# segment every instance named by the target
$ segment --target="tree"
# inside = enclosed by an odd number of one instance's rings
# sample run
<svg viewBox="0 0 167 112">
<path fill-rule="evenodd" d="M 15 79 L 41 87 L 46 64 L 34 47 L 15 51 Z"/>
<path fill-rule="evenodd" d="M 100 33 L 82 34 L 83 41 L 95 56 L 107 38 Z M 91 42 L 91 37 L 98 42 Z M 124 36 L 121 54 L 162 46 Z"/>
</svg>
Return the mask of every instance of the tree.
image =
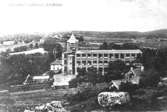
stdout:
<svg viewBox="0 0 167 112">
<path fill-rule="evenodd" d="M 129 71 L 129 67 L 127 66 L 126 66 L 125 62 L 124 62 L 120 60 L 116 61 L 114 61 L 109 63 L 107 70 L 107 74 L 105 74 L 105 78 L 107 82 L 109 81 L 110 83 L 111 80 L 115 80 L 123 78 L 123 74 Z"/>
<path fill-rule="evenodd" d="M 100 47 L 100 49 L 138 49 L 138 46 L 134 44 L 130 43 L 119 44 L 111 43 L 107 44 L 105 41 Z"/>
<path fill-rule="evenodd" d="M 141 75 L 140 85 L 143 87 L 149 87 L 147 86 L 152 87 L 156 87 L 158 83 L 160 80 L 160 74 L 154 69 L 148 69 L 150 70 L 145 70 Z"/>
<path fill-rule="evenodd" d="M 48 51 L 48 52 L 50 56 L 54 56 L 56 58 L 61 58 L 62 53 L 63 51 L 63 47 L 58 43 L 49 42 L 52 40 L 49 40 L 47 41 L 42 45 L 45 50 Z"/>
<path fill-rule="evenodd" d="M 33 44 L 30 44 L 29 47 L 31 50 L 33 48 Z"/>
<path fill-rule="evenodd" d="M 55 73 L 54 71 L 48 71 L 48 73 L 46 74 L 48 74 L 50 78 L 54 78 L 53 77 Z"/>
<path fill-rule="evenodd" d="M 83 42 L 84 41 L 84 37 L 82 36 L 78 36 L 75 38 L 79 40 L 79 42 Z"/>
<path fill-rule="evenodd" d="M 0 67 L 5 69 L 1 69 L 0 74 L 0 78 L 2 75 L 3 79 L 2 81 L 5 83 L 15 84 L 19 84 L 23 82 L 28 74 L 32 75 L 31 76 L 35 75 L 39 75 L 43 73 L 49 69 L 49 64 L 50 64 L 48 60 L 49 60 L 49 57 L 47 55 L 41 56 L 37 55 L 15 55 L 5 58 L 3 58 L 1 62 L 2 62 L 1 66 L 3 67 Z"/>
<path fill-rule="evenodd" d="M 22 46 L 20 47 L 14 48 L 14 51 L 17 52 L 25 51 L 29 48 L 26 46 Z"/>
<path fill-rule="evenodd" d="M 104 49 L 102 50 L 108 49 L 108 45 L 107 42 L 104 42 L 100 47 L 100 49 Z"/>
<path fill-rule="evenodd" d="M 124 43 L 122 47 L 124 48 L 122 49 L 139 49 L 137 45 L 130 43 L 126 43 L 125 44 Z"/>
<path fill-rule="evenodd" d="M 86 77 L 87 75 L 88 82 L 90 82 L 94 85 L 97 83 L 102 81 L 102 79 L 103 79 L 101 74 L 98 74 L 97 69 L 93 67 L 90 68 L 89 67 L 87 72 L 86 73 Z"/>
<path fill-rule="evenodd" d="M 144 66 L 146 70 L 153 69 L 155 69 L 162 77 L 167 75 L 167 48 L 161 48 L 159 49 L 142 49 L 142 56 L 141 56 L 138 58 L 142 63 Z"/>
<path fill-rule="evenodd" d="M 76 78 L 72 79 L 69 83 L 70 87 L 76 87 L 80 84 L 84 82 L 87 83 L 92 83 L 94 85 L 97 83 L 104 82 L 104 76 L 101 75 L 103 74 L 98 74 L 97 70 L 95 69 L 97 68 L 91 67 L 92 68 L 88 68 L 87 72 L 85 69 L 82 69 L 78 70 L 78 74 Z"/>
<path fill-rule="evenodd" d="M 133 84 L 130 82 L 125 82 L 127 83 L 121 82 L 120 89 L 120 91 L 129 92 L 130 95 L 132 95 L 135 91 L 136 90 L 138 89 L 138 85 L 134 84 Z"/>
<path fill-rule="evenodd" d="M 167 76 L 167 48 L 161 48 L 163 49 L 159 49 L 157 52 L 157 55 L 155 56 L 157 56 L 155 60 L 155 67 L 158 72 L 163 76 Z"/>
<path fill-rule="evenodd" d="M 39 47 L 38 43 L 35 43 L 35 48 L 39 48 Z"/>
<path fill-rule="evenodd" d="M 139 60 L 140 60 L 140 61 L 143 65 L 145 68 L 145 69 L 156 68 L 155 65 L 155 64 L 157 57 L 157 50 L 149 49 L 142 49 L 142 53 L 143 51 L 142 55 Z"/>
<path fill-rule="evenodd" d="M 56 44 L 54 49 L 53 50 L 53 54 L 55 57 L 56 58 L 61 59 L 63 50 L 62 46 L 60 44 Z"/>
</svg>

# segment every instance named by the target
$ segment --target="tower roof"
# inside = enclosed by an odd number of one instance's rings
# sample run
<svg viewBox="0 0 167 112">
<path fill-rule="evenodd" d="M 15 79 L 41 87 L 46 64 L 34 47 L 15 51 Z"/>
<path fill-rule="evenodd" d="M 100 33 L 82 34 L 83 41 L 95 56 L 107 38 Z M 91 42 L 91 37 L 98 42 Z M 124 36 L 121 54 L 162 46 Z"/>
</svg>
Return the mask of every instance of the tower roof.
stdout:
<svg viewBox="0 0 167 112">
<path fill-rule="evenodd" d="M 66 41 L 69 43 L 77 43 L 78 41 L 72 33 L 71 37 Z"/>
</svg>

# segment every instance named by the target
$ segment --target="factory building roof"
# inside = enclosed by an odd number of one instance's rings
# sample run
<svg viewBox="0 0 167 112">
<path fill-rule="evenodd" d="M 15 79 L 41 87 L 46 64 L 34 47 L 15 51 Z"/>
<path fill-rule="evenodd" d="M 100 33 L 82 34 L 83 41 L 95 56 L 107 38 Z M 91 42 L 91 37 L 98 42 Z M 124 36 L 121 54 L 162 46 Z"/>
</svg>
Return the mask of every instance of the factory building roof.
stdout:
<svg viewBox="0 0 167 112">
<path fill-rule="evenodd" d="M 80 54 L 85 53 L 141 53 L 143 52 L 139 49 L 135 49 L 131 50 L 79 50 L 75 53 L 79 54 L 82 53 Z"/>
</svg>

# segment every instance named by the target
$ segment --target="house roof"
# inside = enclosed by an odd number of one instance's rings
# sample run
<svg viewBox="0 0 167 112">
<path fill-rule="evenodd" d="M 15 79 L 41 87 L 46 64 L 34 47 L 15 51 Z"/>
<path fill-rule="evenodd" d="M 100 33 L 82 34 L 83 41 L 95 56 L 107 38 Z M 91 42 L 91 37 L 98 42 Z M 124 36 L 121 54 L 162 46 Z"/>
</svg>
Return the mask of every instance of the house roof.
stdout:
<svg viewBox="0 0 167 112">
<path fill-rule="evenodd" d="M 69 43 L 77 43 L 78 41 L 72 33 L 71 37 L 66 41 Z"/>
<path fill-rule="evenodd" d="M 112 80 L 113 86 L 114 86 L 119 90 L 122 80 Z"/>
<path fill-rule="evenodd" d="M 124 75 L 127 76 L 131 74 L 131 73 L 134 74 L 134 77 L 130 79 L 130 83 L 131 82 L 134 84 L 139 84 L 139 82 L 142 72 L 140 68 L 135 68 L 137 69 L 129 69 L 131 70 Z"/>
<path fill-rule="evenodd" d="M 38 80 L 49 79 L 49 78 L 48 74 L 47 76 L 33 76 L 33 80 Z"/>
<path fill-rule="evenodd" d="M 27 55 L 31 54 L 40 53 L 42 54 L 49 53 L 43 49 L 45 48 L 36 48 L 38 49 L 34 49 L 26 51 L 19 52 L 9 53 L 9 55 L 16 55 L 23 54 Z"/>
<path fill-rule="evenodd" d="M 130 80 L 131 83 L 135 84 L 139 84 L 140 76 L 142 72 L 139 68 L 135 68 L 137 69 L 132 69 L 128 72 L 126 73 L 127 75 L 133 73 L 135 76 L 131 79 Z M 121 79 L 123 80 L 112 80 L 112 86 L 116 87 L 119 91 L 120 86 L 122 82 L 126 82 L 129 80 L 125 79 Z"/>
<path fill-rule="evenodd" d="M 52 62 L 51 65 L 58 65 L 62 64 L 62 60 L 56 60 Z"/>
</svg>

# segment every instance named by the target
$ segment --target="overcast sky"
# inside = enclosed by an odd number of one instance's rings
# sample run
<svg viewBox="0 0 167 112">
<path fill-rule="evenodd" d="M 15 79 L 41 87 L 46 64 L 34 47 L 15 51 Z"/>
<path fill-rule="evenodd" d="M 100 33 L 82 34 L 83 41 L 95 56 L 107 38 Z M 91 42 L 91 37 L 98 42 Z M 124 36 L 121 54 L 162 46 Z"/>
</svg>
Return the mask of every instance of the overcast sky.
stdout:
<svg viewBox="0 0 167 112">
<path fill-rule="evenodd" d="M 49 32 L 63 31 L 74 30 L 109 31 L 146 31 L 158 29 L 167 28 L 167 0 L 0 0 L 0 35 L 6 34 L 21 33 L 27 33 L 40 32 L 38 33 Z"/>
</svg>

